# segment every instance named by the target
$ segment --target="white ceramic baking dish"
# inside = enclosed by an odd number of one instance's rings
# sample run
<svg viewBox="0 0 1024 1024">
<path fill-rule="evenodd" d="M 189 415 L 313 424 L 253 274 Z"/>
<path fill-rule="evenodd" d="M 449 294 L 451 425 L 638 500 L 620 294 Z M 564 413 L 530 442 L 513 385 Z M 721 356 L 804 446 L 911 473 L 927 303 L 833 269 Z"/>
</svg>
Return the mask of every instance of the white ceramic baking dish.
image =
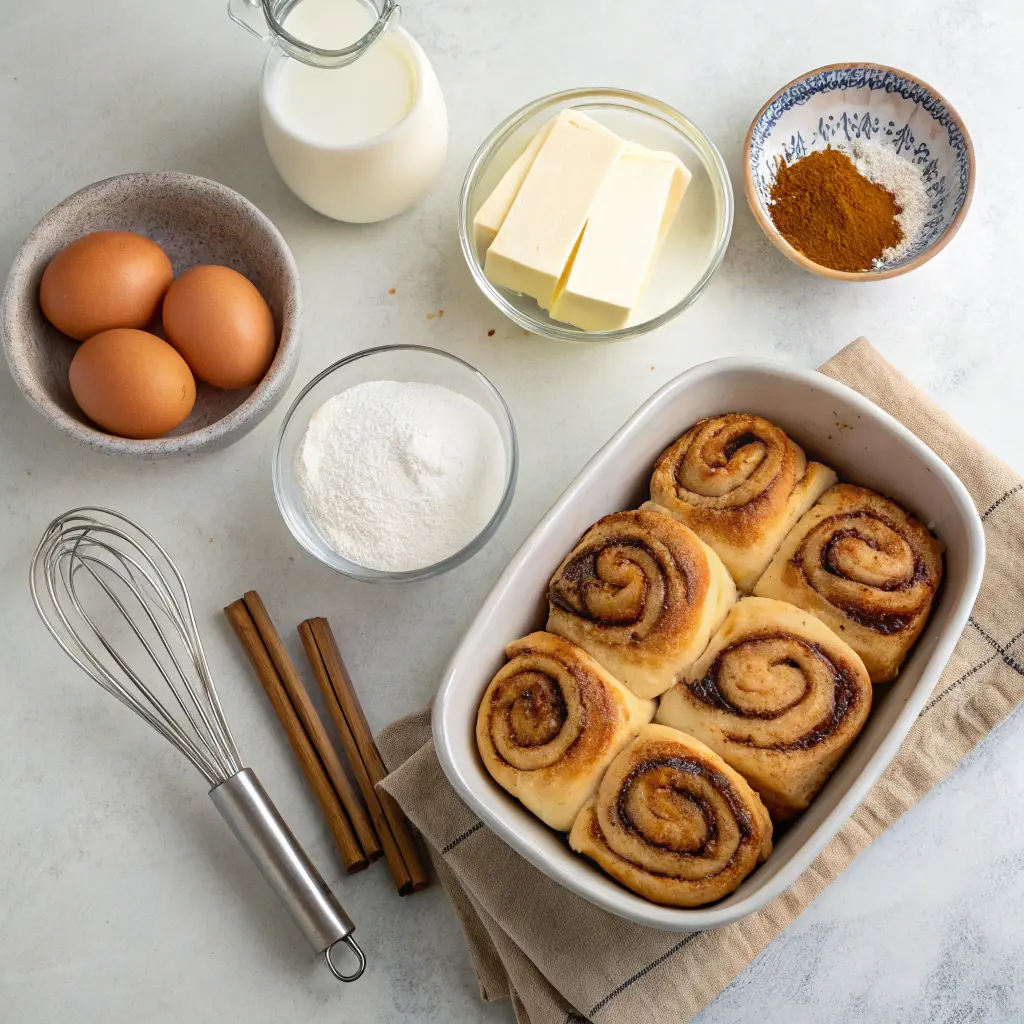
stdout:
<svg viewBox="0 0 1024 1024">
<path fill-rule="evenodd" d="M 652 927 L 678 931 L 696 931 L 730 923 L 761 908 L 793 882 L 838 831 L 888 765 L 934 687 L 966 622 L 980 585 L 984 562 L 984 538 L 980 519 L 964 485 L 936 455 L 904 427 L 854 391 L 815 372 L 761 360 L 724 359 L 699 365 L 670 382 L 649 399 L 590 461 L 521 546 L 496 583 L 447 667 L 434 708 L 433 725 L 438 757 L 453 787 L 489 828 L 551 878 L 614 914 Z M 493 782 L 479 760 L 474 735 L 476 712 L 485 686 L 502 663 L 504 644 L 544 625 L 546 585 L 551 574 L 587 527 L 604 514 L 638 505 L 645 497 L 655 457 L 699 418 L 732 411 L 753 411 L 780 425 L 813 456 L 835 467 L 843 479 L 869 486 L 896 499 L 934 529 L 946 546 L 945 581 L 931 619 L 894 684 L 879 689 L 871 716 L 859 739 L 807 811 L 779 839 L 772 856 L 729 897 L 704 909 L 678 909 L 658 906 L 626 890 L 568 847 L 565 837 L 547 828 Z"/>
</svg>

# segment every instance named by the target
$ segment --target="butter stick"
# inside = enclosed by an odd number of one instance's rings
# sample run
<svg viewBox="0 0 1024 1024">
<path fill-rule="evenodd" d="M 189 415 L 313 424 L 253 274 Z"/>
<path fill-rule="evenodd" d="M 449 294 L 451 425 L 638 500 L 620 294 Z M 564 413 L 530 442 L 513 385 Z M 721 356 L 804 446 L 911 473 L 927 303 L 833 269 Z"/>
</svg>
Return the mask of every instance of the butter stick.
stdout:
<svg viewBox="0 0 1024 1024">
<path fill-rule="evenodd" d="M 649 150 L 628 143 L 612 168 L 591 207 L 587 224 L 570 270 L 551 307 L 551 317 L 589 331 L 615 330 L 625 326 L 640 300 L 692 175 L 674 154 Z"/>
<path fill-rule="evenodd" d="M 493 242 L 518 194 L 523 183 L 533 164 L 537 154 L 548 137 L 555 121 L 554 117 L 547 121 L 533 137 L 523 152 L 513 163 L 480 208 L 474 218 L 474 239 L 478 254 L 482 257 Z"/>
<path fill-rule="evenodd" d="M 550 309 L 561 281 L 571 264 L 573 253 L 589 217 L 591 207 L 625 143 L 616 134 L 580 112 L 566 109 L 557 116 L 546 140 L 542 144 L 486 256 L 484 274 L 493 284 L 533 297 L 543 309 Z"/>
</svg>

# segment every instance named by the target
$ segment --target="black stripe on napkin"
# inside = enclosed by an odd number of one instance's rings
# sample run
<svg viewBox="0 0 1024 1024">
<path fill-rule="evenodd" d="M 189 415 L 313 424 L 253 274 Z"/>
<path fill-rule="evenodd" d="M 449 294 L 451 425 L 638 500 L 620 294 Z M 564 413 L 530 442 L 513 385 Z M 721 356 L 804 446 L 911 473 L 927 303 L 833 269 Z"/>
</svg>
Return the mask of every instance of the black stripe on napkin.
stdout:
<svg viewBox="0 0 1024 1024">
<path fill-rule="evenodd" d="M 986 519 L 1000 506 L 1009 498 L 1020 491 L 1024 488 L 1024 483 L 1018 483 L 1007 491 L 991 505 L 981 516 L 982 520 Z"/>
<path fill-rule="evenodd" d="M 446 855 L 458 846 L 465 840 L 478 831 L 483 825 L 483 821 L 477 821 L 476 823 L 454 839 L 443 847 L 440 852 L 442 856 Z"/>
<path fill-rule="evenodd" d="M 663 954 L 651 962 L 614 989 L 591 1008 L 588 1016 L 592 1017 L 603 1009 L 619 995 L 686 946 L 700 936 L 701 932 L 688 934 Z"/>
</svg>

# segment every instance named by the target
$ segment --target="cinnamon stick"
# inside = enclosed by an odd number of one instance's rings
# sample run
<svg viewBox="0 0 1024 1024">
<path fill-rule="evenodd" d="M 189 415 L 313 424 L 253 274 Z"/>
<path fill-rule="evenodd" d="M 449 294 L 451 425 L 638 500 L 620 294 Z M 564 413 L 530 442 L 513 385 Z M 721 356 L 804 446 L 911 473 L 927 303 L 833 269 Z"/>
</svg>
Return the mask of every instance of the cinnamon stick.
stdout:
<svg viewBox="0 0 1024 1024">
<path fill-rule="evenodd" d="M 413 891 L 412 879 L 397 844 L 351 730 L 331 683 L 323 658 L 308 622 L 303 622 L 297 628 L 315 677 L 320 687 L 325 703 L 337 729 L 343 748 L 367 807 L 378 836 L 399 895 L 407 895 Z"/>
<path fill-rule="evenodd" d="M 266 648 L 286 692 L 308 738 L 319 757 L 330 781 L 347 814 L 366 857 L 371 862 L 379 858 L 382 850 L 376 834 L 356 791 L 347 775 L 338 755 L 260 596 L 254 591 L 245 592 L 243 600 Z"/>
<path fill-rule="evenodd" d="M 244 601 L 239 600 L 224 608 L 225 615 L 239 639 L 284 729 L 287 738 L 327 822 L 344 865 L 350 874 L 365 869 L 368 863 L 336 794 L 278 676 L 275 666 Z"/>
<path fill-rule="evenodd" d="M 356 694 L 329 624 L 325 618 L 317 617 L 306 621 L 324 664 L 331 687 L 350 730 L 369 779 L 374 787 L 387 776 L 387 772 Z M 429 885 L 429 876 L 425 869 L 408 822 L 397 802 L 384 789 L 375 789 L 383 812 L 409 874 L 414 891 L 421 891 Z"/>
</svg>

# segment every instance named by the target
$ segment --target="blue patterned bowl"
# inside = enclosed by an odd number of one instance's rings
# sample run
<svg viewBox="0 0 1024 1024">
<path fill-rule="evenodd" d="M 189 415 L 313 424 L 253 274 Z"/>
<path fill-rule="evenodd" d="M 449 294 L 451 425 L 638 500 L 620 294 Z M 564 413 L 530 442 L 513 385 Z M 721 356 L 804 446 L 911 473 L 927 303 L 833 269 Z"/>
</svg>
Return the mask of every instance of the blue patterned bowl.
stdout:
<svg viewBox="0 0 1024 1024">
<path fill-rule="evenodd" d="M 926 262 L 947 244 L 959 228 L 970 205 L 974 184 L 974 154 L 971 140 L 958 114 L 938 92 L 914 77 L 890 67 L 873 64 L 838 64 L 819 68 L 788 83 L 767 102 L 754 119 L 747 136 L 743 164 L 746 196 L 753 214 L 773 244 L 797 264 L 814 273 L 836 279 L 858 281 L 880 280 L 905 273 Z M 790 161 L 830 146 L 841 149 L 859 139 L 879 140 L 922 171 L 932 209 L 915 244 L 905 256 L 864 272 L 845 272 L 819 266 L 790 245 L 779 233 L 770 218 L 770 191 L 779 159 Z"/>
</svg>

